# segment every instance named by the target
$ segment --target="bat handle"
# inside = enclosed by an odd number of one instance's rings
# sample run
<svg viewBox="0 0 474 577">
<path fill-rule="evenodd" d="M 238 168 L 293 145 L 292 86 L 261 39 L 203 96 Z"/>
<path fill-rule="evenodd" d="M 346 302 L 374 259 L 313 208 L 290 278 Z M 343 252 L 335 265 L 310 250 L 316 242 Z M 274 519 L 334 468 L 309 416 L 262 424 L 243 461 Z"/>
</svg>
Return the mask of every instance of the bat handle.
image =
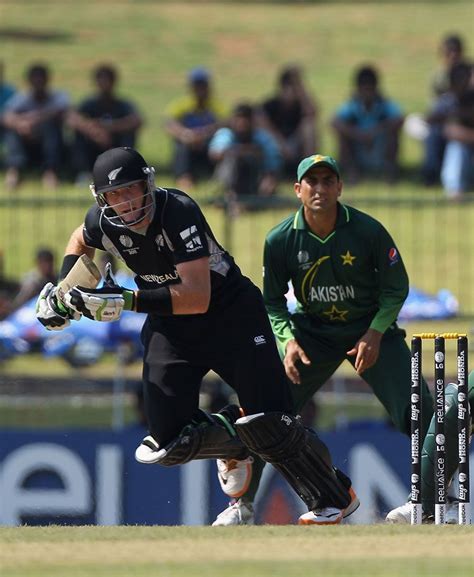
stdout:
<svg viewBox="0 0 474 577">
<path fill-rule="evenodd" d="M 108 263 L 105 266 L 105 270 L 104 285 L 110 287 L 114 287 L 118 286 L 112 272 L 112 266 L 110 262 L 106 262 Z"/>
</svg>

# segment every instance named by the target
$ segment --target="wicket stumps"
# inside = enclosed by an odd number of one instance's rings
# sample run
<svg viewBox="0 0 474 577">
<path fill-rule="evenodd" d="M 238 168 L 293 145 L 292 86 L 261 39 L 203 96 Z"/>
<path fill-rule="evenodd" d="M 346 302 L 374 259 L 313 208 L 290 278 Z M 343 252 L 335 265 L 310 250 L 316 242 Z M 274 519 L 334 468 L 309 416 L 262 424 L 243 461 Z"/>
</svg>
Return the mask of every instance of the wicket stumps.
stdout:
<svg viewBox="0 0 474 577">
<path fill-rule="evenodd" d="M 470 420 L 468 392 L 468 342 L 466 334 L 452 333 L 420 333 L 413 336 L 411 344 L 411 518 L 411 524 L 422 524 L 421 458 L 423 441 L 422 434 L 422 409 L 421 394 L 422 372 L 422 340 L 434 340 L 435 413 L 435 443 L 436 447 L 435 464 L 435 524 L 445 524 L 447 488 L 445 440 L 445 346 L 446 340 L 457 340 L 457 391 L 458 409 L 457 413 L 458 431 L 459 510 L 458 523 L 462 525 L 470 524 L 469 457 Z"/>
</svg>

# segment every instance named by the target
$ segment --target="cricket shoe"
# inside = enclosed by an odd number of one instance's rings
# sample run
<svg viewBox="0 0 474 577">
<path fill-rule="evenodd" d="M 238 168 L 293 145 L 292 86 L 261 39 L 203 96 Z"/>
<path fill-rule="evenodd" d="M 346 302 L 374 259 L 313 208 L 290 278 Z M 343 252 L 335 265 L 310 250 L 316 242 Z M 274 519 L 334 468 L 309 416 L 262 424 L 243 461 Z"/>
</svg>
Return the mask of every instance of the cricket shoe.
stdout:
<svg viewBox="0 0 474 577">
<path fill-rule="evenodd" d="M 230 506 L 220 513 L 212 524 L 213 526 L 254 525 L 254 516 L 253 505 L 250 503 L 246 503 L 240 499 L 228 505 Z"/>
<path fill-rule="evenodd" d="M 411 517 L 412 503 L 408 502 L 390 511 L 386 516 L 385 521 L 391 524 L 411 524 Z"/>
<path fill-rule="evenodd" d="M 351 486 L 349 492 L 351 497 L 351 501 L 348 506 L 344 509 L 329 507 L 309 511 L 299 517 L 298 522 L 299 525 L 334 525 L 339 524 L 346 518 L 356 511 L 360 505 L 360 502 L 355 492 Z"/>
<path fill-rule="evenodd" d="M 252 472 L 253 456 L 243 460 L 230 459 L 228 460 L 222 459 L 217 459 L 217 463 L 218 479 L 223 492 L 230 497 L 236 499 L 242 496 L 248 489 L 252 476 Z"/>
<path fill-rule="evenodd" d="M 162 456 L 162 451 L 160 451 L 158 443 L 155 440 L 151 435 L 144 437 L 141 443 L 137 448 L 135 452 L 135 459 L 139 462 L 145 464 L 153 464 L 159 461 Z"/>
<path fill-rule="evenodd" d="M 385 519 L 386 522 L 392 524 L 411 524 L 411 514 L 412 506 L 411 502 L 408 502 L 390 511 L 387 515 Z M 446 524 L 458 524 L 458 504 L 454 502 L 447 504 L 445 510 L 445 520 Z M 434 515 L 423 513 L 422 518 L 422 524 L 434 524 Z"/>
</svg>

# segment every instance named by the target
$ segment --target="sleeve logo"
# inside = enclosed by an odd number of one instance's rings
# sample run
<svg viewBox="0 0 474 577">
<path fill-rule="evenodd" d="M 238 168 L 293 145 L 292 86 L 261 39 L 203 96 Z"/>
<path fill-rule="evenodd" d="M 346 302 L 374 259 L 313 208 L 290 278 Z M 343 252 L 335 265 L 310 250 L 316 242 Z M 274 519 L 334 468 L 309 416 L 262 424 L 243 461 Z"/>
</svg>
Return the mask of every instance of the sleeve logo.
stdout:
<svg viewBox="0 0 474 577">
<path fill-rule="evenodd" d="M 186 247 L 187 252 L 193 252 L 202 248 L 202 243 L 196 226 L 192 224 L 192 226 L 182 231 L 180 235 L 184 242 Z"/>
<path fill-rule="evenodd" d="M 390 262 L 390 266 L 394 265 L 395 264 L 399 261 L 399 255 L 397 249 L 394 247 L 393 247 L 389 250 L 388 255 L 388 257 Z"/>
</svg>

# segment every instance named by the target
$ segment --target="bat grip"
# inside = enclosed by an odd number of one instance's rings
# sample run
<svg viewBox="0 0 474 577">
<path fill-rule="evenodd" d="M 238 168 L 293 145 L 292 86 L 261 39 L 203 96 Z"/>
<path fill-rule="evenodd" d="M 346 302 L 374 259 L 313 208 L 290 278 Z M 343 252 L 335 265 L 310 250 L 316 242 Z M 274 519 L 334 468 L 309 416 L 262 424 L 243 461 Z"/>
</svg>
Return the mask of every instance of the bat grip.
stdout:
<svg viewBox="0 0 474 577">
<path fill-rule="evenodd" d="M 110 262 L 107 262 L 105 266 L 105 268 L 104 285 L 110 287 L 116 287 L 118 286 L 112 272 L 112 266 Z"/>
</svg>

